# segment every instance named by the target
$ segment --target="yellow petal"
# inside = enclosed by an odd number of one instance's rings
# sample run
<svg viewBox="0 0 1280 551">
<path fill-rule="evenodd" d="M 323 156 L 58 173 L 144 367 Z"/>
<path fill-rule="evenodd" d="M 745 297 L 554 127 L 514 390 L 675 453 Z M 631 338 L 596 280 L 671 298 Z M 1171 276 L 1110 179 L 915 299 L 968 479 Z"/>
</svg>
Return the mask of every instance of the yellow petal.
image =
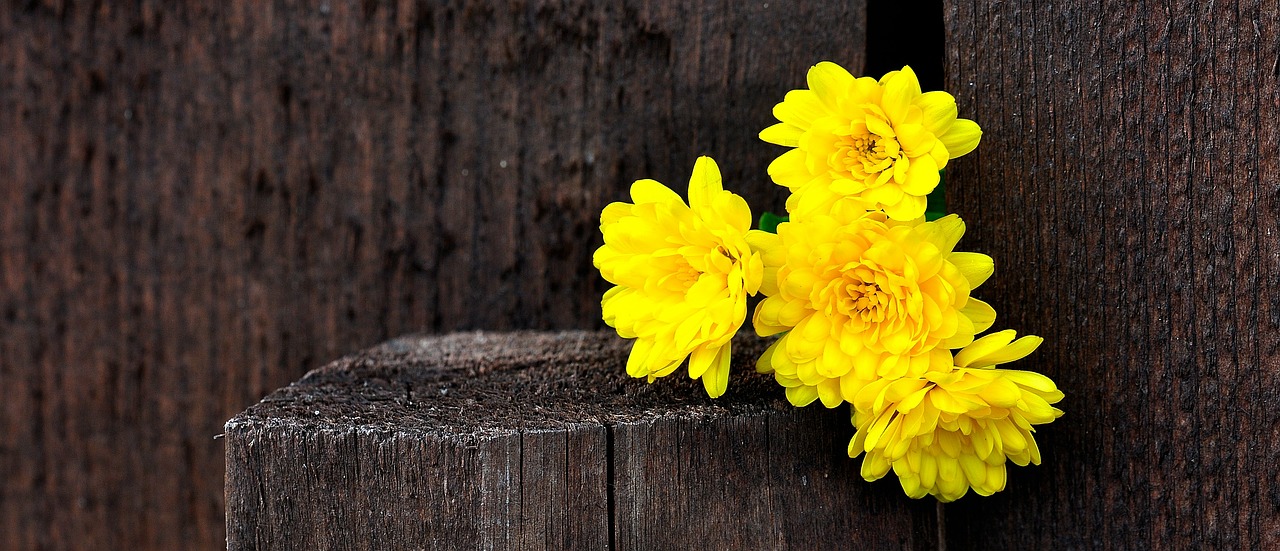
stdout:
<svg viewBox="0 0 1280 551">
<path fill-rule="evenodd" d="M 1007 471 L 1004 464 L 998 465 L 988 465 L 985 487 L 992 492 L 996 492 L 1003 491 L 1006 486 L 1007 479 L 1006 475 Z"/>
<path fill-rule="evenodd" d="M 759 287 L 759 292 L 767 296 L 776 296 L 779 292 L 777 279 L 778 269 L 774 267 L 763 266 Z"/>
<path fill-rule="evenodd" d="M 927 197 L 910 195 L 903 195 L 898 202 L 892 205 L 884 205 L 884 211 L 891 219 L 899 221 L 911 221 L 921 217 L 924 213 L 927 205 Z"/>
<path fill-rule="evenodd" d="M 1048 377 L 1042 374 L 1033 372 L 1016 370 L 1000 370 L 1002 376 L 1012 381 L 1021 386 L 1034 390 L 1043 394 L 1055 393 L 1060 395 L 1055 383 Z M 1057 399 L 1050 402 L 1055 404 Z"/>
<path fill-rule="evenodd" d="M 1013 423 L 1006 419 L 995 421 L 995 425 L 1001 437 L 1002 446 L 1006 453 L 1019 453 L 1025 449 L 1027 444 L 1026 439 Z"/>
<path fill-rule="evenodd" d="M 961 309 L 961 313 L 969 319 L 973 324 L 975 333 L 980 333 L 985 331 L 992 326 L 997 316 L 994 308 L 984 301 L 970 297 L 965 306 Z"/>
<path fill-rule="evenodd" d="M 825 61 L 817 64 L 808 71 L 807 80 L 809 88 L 829 107 L 834 108 L 838 107 L 838 100 L 848 89 L 853 84 L 854 78 L 847 70 L 832 62 Z"/>
<path fill-rule="evenodd" d="M 771 296 L 757 304 L 752 321 L 758 336 L 766 337 L 790 330 L 791 326 L 781 322 L 782 311 L 788 302 L 780 296 Z"/>
<path fill-rule="evenodd" d="M 955 355 L 955 366 L 960 367 L 969 367 L 971 363 L 1008 345 L 1016 337 L 1016 332 L 1010 329 L 990 334 L 976 340 Z"/>
<path fill-rule="evenodd" d="M 934 221 L 926 223 L 930 232 L 930 240 L 937 245 L 942 254 L 950 254 L 965 232 L 965 222 L 957 215 L 951 214 Z"/>
<path fill-rule="evenodd" d="M 621 202 L 613 202 L 606 206 L 601 213 L 601 227 L 615 223 L 622 218 L 630 215 L 633 205 L 629 203 Z"/>
<path fill-rule="evenodd" d="M 861 390 L 865 387 L 867 381 L 858 377 L 856 373 L 850 372 L 840 378 L 840 388 L 842 398 L 846 401 L 852 403 Z"/>
<path fill-rule="evenodd" d="M 684 206 L 684 200 L 673 191 L 657 181 L 650 179 L 638 180 L 632 184 L 630 192 L 632 199 L 635 204 L 654 203 L 666 204 L 677 203 Z"/>
<path fill-rule="evenodd" d="M 764 275 L 764 264 L 761 258 L 761 253 L 757 252 L 753 252 L 750 257 L 744 259 L 745 279 L 745 283 L 744 288 L 748 294 L 754 297 L 765 282 Z M 741 305 L 745 308 L 745 302 Z"/>
<path fill-rule="evenodd" d="M 968 405 L 962 402 L 955 396 L 941 388 L 937 388 L 929 393 L 929 398 L 934 407 L 938 408 L 941 412 L 961 414 L 969 411 Z"/>
<path fill-rule="evenodd" d="M 807 153 L 801 149 L 791 149 L 771 162 L 767 169 L 770 178 L 777 184 L 791 188 L 795 188 L 809 182 L 813 177 L 807 166 Z"/>
<path fill-rule="evenodd" d="M 869 454 L 864 459 L 860 473 L 863 478 L 869 482 L 873 482 L 881 478 L 886 475 L 889 469 L 889 464 L 885 458 L 879 454 Z"/>
<path fill-rule="evenodd" d="M 770 143 L 790 147 L 797 147 L 804 130 L 788 123 L 777 123 L 760 132 L 759 136 L 761 140 Z"/>
<path fill-rule="evenodd" d="M 758 230 L 751 230 L 746 233 L 745 238 L 747 242 L 753 250 L 761 253 L 761 258 L 765 265 L 773 267 L 781 266 L 785 261 L 786 250 L 783 246 L 781 238 L 776 234 Z"/>
<path fill-rule="evenodd" d="M 756 363 L 756 372 L 764 374 L 775 372 L 771 360 L 776 349 L 779 346 L 780 340 L 778 341 L 774 341 L 758 359 Z"/>
<path fill-rule="evenodd" d="M 717 347 L 709 345 L 703 345 L 694 349 L 689 358 L 689 378 L 696 379 L 703 376 L 712 366 L 713 362 L 717 357 L 722 347 Z M 725 347 L 729 346 L 726 343 Z"/>
<path fill-rule="evenodd" d="M 711 363 L 711 368 L 703 375 L 702 379 L 705 389 L 710 397 L 714 399 L 723 395 L 726 390 L 730 368 L 731 352 L 731 344 L 727 343 L 720 348 L 715 358 Z"/>
<path fill-rule="evenodd" d="M 994 263 L 992 258 L 986 254 L 967 252 L 954 252 L 947 258 L 960 272 L 969 283 L 971 289 L 976 288 L 988 279 L 994 272 Z"/>
<path fill-rule="evenodd" d="M 829 409 L 834 408 L 843 402 L 843 396 L 841 395 L 839 381 L 838 379 L 829 379 L 817 385 L 816 389 L 820 400 L 825 407 Z"/>
<path fill-rule="evenodd" d="M 1011 408 L 1015 406 L 1023 393 L 1016 383 L 1004 377 L 999 377 L 979 389 L 978 396 L 992 406 L 1007 408 Z"/>
<path fill-rule="evenodd" d="M 895 126 L 901 150 L 910 158 L 916 158 L 930 155 L 938 142 L 933 133 L 929 131 L 920 124 L 909 123 Z"/>
<path fill-rule="evenodd" d="M 669 362 L 664 366 L 652 372 L 648 375 L 648 382 L 652 383 L 657 377 L 664 377 L 672 373 L 682 362 L 684 358 L 679 358 Z"/>
<path fill-rule="evenodd" d="M 814 120 L 827 116 L 829 110 L 815 92 L 811 90 L 792 90 L 786 94 L 783 102 L 776 105 L 773 109 L 773 114 L 778 120 L 806 130 Z"/>
<path fill-rule="evenodd" d="M 884 111 L 894 123 L 907 123 L 908 108 L 921 94 L 919 83 L 915 74 L 909 66 L 904 66 L 902 70 L 887 77 L 883 83 L 885 87 L 884 95 L 881 102 Z"/>
<path fill-rule="evenodd" d="M 644 377 L 649 374 L 648 357 L 652 346 L 652 342 L 645 339 L 640 339 L 635 341 L 632 349 L 628 357 L 626 368 L 627 373 L 632 377 L 637 378 Z"/>
<path fill-rule="evenodd" d="M 734 230 L 736 234 L 742 235 L 751 229 L 753 220 L 749 206 L 741 196 L 727 191 L 721 191 L 712 196 L 711 207 L 698 211 L 703 220 L 713 227 L 725 225 Z"/>
<path fill-rule="evenodd" d="M 982 133 L 980 127 L 974 121 L 966 119 L 956 119 L 949 129 L 938 138 L 946 148 L 950 157 L 954 159 L 970 152 L 978 146 Z"/>
<path fill-rule="evenodd" d="M 1028 335 L 1014 341 L 1008 345 L 985 355 L 975 360 L 971 360 L 971 367 L 982 367 L 998 365 L 1018 360 L 1032 353 L 1043 341 L 1043 337 Z"/>
<path fill-rule="evenodd" d="M 786 389 L 785 393 L 788 400 L 793 406 L 800 407 L 807 406 L 818 398 L 818 393 L 816 387 L 812 386 L 799 386 Z"/>
<path fill-rule="evenodd" d="M 986 479 L 987 465 L 981 460 L 977 456 L 964 454 L 960 456 L 959 461 L 962 469 L 966 477 L 971 484 L 976 486 L 984 483 Z"/>
<path fill-rule="evenodd" d="M 917 498 L 922 497 L 928 493 L 922 488 L 920 478 L 916 476 L 905 476 L 899 475 L 899 482 L 904 492 L 908 497 Z"/>
<path fill-rule="evenodd" d="M 931 157 L 924 156 L 913 159 L 902 183 L 903 191 L 908 194 L 918 196 L 926 196 L 935 189 L 940 180 L 939 171 L 937 165 Z"/>
<path fill-rule="evenodd" d="M 886 121 L 874 116 L 867 116 L 865 122 L 868 131 L 883 137 L 892 137 L 896 136 L 892 126 Z"/>
<path fill-rule="evenodd" d="M 943 91 L 932 91 L 924 93 L 915 101 L 915 105 L 921 108 L 923 119 L 923 123 L 926 128 L 936 135 L 944 133 L 953 123 L 956 119 L 958 112 L 956 101 L 952 95 Z"/>
<path fill-rule="evenodd" d="M 709 157 L 704 156 L 697 158 L 689 183 L 689 206 L 695 211 L 700 211 L 712 208 L 712 201 L 723 189 L 721 181 L 721 173 L 715 161 Z"/>
</svg>

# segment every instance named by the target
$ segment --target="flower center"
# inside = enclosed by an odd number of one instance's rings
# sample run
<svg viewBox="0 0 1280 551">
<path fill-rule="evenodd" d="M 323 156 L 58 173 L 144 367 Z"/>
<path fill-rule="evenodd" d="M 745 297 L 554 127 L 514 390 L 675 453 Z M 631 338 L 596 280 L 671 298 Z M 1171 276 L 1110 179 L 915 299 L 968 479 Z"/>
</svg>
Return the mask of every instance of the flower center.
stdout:
<svg viewBox="0 0 1280 551">
<path fill-rule="evenodd" d="M 856 316 L 865 322 L 878 322 L 884 320 L 888 309 L 889 297 L 877 284 L 845 277 L 843 281 L 843 292 L 839 294 L 836 304 L 837 311 L 851 318 Z"/>
<path fill-rule="evenodd" d="M 739 260 L 723 245 L 717 245 L 716 250 L 718 252 L 731 262 L 735 263 Z"/>
<path fill-rule="evenodd" d="M 684 258 L 675 257 L 672 264 L 667 271 L 668 275 L 661 280 L 660 285 L 683 294 L 699 279 L 701 272 L 694 267 Z"/>
<path fill-rule="evenodd" d="M 830 165 L 838 171 L 846 173 L 858 180 L 863 180 L 892 170 L 896 161 L 905 155 L 895 136 L 877 134 L 862 123 L 854 123 L 851 134 L 837 136 L 834 151 L 829 159 Z"/>
<path fill-rule="evenodd" d="M 875 282 L 865 280 L 865 275 L 847 272 L 830 280 L 824 285 L 816 289 L 811 297 L 815 304 L 826 304 L 824 310 L 828 316 L 838 315 L 850 320 L 857 319 L 864 323 L 879 323 L 885 321 L 891 314 L 890 305 L 893 300 L 892 296 L 886 292 Z"/>
</svg>

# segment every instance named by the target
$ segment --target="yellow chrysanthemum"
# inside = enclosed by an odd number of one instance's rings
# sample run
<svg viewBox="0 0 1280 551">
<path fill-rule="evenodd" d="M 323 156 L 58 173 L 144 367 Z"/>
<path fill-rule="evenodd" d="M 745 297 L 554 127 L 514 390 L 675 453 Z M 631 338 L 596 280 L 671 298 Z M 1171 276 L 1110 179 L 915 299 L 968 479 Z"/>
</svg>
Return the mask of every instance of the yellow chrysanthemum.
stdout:
<svg viewBox="0 0 1280 551">
<path fill-rule="evenodd" d="M 940 91 L 922 93 L 916 76 L 909 66 L 887 74 L 878 81 L 869 77 L 856 78 L 837 64 L 823 61 L 810 69 L 807 78 L 809 89 L 790 91 L 772 112 L 781 122 L 762 131 L 759 136 L 766 142 L 795 148 L 778 157 L 767 169 L 774 182 L 793 191 L 786 208 L 795 216 L 803 217 L 842 208 L 863 209 L 883 209 L 894 220 L 910 220 L 925 214 L 927 196 L 939 183 L 939 171 L 951 160 L 974 150 L 982 133 L 975 121 L 958 119 L 955 97 Z"/>
<path fill-rule="evenodd" d="M 756 366 L 760 372 L 773 372 L 792 404 L 802 407 L 819 398 L 828 408 L 853 399 L 865 384 L 882 377 L 920 376 L 929 370 L 948 372 L 952 367 L 949 350 L 970 344 L 976 334 L 989 328 L 995 317 L 994 309 L 969 294 L 994 272 L 992 259 L 983 254 L 952 251 L 964 231 L 964 223 L 954 214 L 933 222 L 891 220 L 881 212 L 845 210 L 832 216 L 818 215 L 799 221 L 779 224 L 777 235 L 752 233 L 752 245 L 764 252 L 765 270 L 761 290 L 768 297 L 756 307 L 753 323 L 760 336 L 788 332 L 765 352 Z"/>
<path fill-rule="evenodd" d="M 893 470 L 906 494 L 915 499 L 929 494 L 944 502 L 955 501 L 972 489 L 980 495 L 990 495 L 1005 488 L 1007 460 L 1021 466 L 1040 463 L 1040 453 L 1033 436 L 1033 425 L 1049 423 L 1064 413 L 1051 405 L 1064 398 L 1051 379 L 1039 373 L 991 368 L 996 365 L 1019 359 L 1031 353 L 1043 340 L 1031 335 L 1014 341 L 1014 331 L 1007 330 L 980 338 L 956 355 L 955 368 L 949 372 L 930 372 L 918 377 L 879 380 L 863 387 L 853 402 L 853 422 L 857 431 L 848 448 L 850 458 L 865 453 L 861 473 L 866 480 L 875 481 Z"/>
<path fill-rule="evenodd" d="M 722 396 L 727 386 L 731 347 L 730 340 L 745 320 L 747 294 L 756 294 L 761 282 L 763 266 L 759 253 L 752 251 L 746 239 L 752 220 L 748 204 L 740 197 L 722 188 L 720 171 L 711 157 L 698 158 L 689 183 L 689 205 L 670 189 L 653 180 L 639 180 L 631 186 L 632 203 L 613 202 L 603 210 L 600 222 L 605 244 L 594 253 L 594 263 L 605 279 L 616 285 L 605 294 L 602 302 L 603 320 L 625 338 L 636 339 L 626 367 L 632 377 L 647 377 L 649 381 L 668 375 L 688 357 L 690 377 L 701 378 L 710 397 Z"/>
</svg>

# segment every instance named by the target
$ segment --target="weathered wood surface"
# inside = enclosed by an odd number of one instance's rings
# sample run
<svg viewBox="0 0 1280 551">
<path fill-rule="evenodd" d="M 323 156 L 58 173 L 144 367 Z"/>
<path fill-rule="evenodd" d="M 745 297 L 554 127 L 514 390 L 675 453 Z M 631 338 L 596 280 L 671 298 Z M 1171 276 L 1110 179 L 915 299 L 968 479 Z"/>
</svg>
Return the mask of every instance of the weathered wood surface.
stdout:
<svg viewBox="0 0 1280 551">
<path fill-rule="evenodd" d="M 700 383 L 676 374 L 650 385 L 624 375 L 629 343 L 608 332 L 516 332 L 402 338 L 336 362 L 271 395 L 226 424 L 228 535 L 229 549 L 688 549 L 935 549 L 937 544 L 935 502 L 907 500 L 893 481 L 868 484 L 858 476 L 860 463 L 843 454 L 852 430 L 845 410 L 791 407 L 770 377 L 755 374 L 752 365 L 767 343 L 753 337 L 737 341 L 729 392 L 719 400 L 708 399 Z"/>
<path fill-rule="evenodd" d="M 47 0 L 0 3 L 0 294 L 0 495 L 0 547 L 8 549 L 213 549 L 223 546 L 221 424 L 230 415 L 324 361 L 402 333 L 467 328 L 596 328 L 602 283 L 589 265 L 598 211 L 640 176 L 682 185 L 698 153 L 717 157 L 727 182 L 756 205 L 779 207 L 784 190 L 767 182 L 764 169 L 777 151 L 754 136 L 772 121 L 769 109 L 819 55 L 862 67 L 862 1 L 780 3 L 532 1 L 368 2 L 345 1 L 93 2 Z"/>
<path fill-rule="evenodd" d="M 969 221 L 968 246 L 993 254 L 997 263 L 996 277 L 982 289 L 1003 317 L 996 324 L 1046 336 L 1033 366 L 1052 375 L 1066 394 L 1065 417 L 1041 430 L 1044 467 L 1013 470 L 1008 491 L 994 498 L 946 506 L 948 544 L 956 548 L 1280 549 L 1280 254 L 1280 12 L 1271 1 L 1059 2 L 1030 3 L 947 0 L 949 87 L 985 130 L 978 151 L 949 166 L 949 205 Z"/>
</svg>

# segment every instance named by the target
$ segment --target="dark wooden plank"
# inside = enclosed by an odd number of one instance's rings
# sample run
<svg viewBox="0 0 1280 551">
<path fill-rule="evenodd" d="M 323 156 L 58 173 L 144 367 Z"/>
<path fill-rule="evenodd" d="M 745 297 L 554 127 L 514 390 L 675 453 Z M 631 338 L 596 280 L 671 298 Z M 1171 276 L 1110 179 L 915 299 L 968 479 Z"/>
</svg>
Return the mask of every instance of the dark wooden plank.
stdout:
<svg viewBox="0 0 1280 551">
<path fill-rule="evenodd" d="M 616 550 L 631 550 L 687 548 L 693 542 L 708 549 L 937 549 L 934 500 L 913 501 L 903 496 L 895 481 L 868 484 L 859 476 L 860 460 L 849 459 L 845 452 L 851 435 L 846 411 L 815 408 L 792 410 L 779 403 L 780 409 L 757 415 L 731 417 L 687 415 L 620 424 L 614 427 L 614 458 L 617 475 Z"/>
<path fill-rule="evenodd" d="M 466 333 L 400 339 L 332 364 L 273 394 L 226 424 L 229 549 L 664 549 L 696 546 L 711 549 L 933 549 L 937 546 L 934 502 L 907 500 L 893 483 L 868 484 L 859 478 L 859 463 L 843 455 L 852 431 L 844 411 L 792 408 L 770 377 L 754 373 L 752 366 L 766 343 L 754 337 L 737 341 L 729 393 L 717 400 L 708 399 L 699 382 L 674 376 L 650 385 L 624 375 L 628 343 L 607 332 L 523 333 Z"/>
<path fill-rule="evenodd" d="M 0 548 L 214 549 L 223 546 L 221 423 L 230 415 L 324 361 L 402 333 L 470 328 L 599 328 L 598 300 L 605 286 L 590 266 L 599 210 L 641 176 L 682 186 L 698 154 L 713 154 L 725 169 L 726 183 L 762 207 L 780 208 L 783 191 L 762 175 L 777 149 L 756 139 L 778 97 L 803 81 L 803 70 L 820 55 L 862 67 L 863 1 L 806 2 L 802 7 L 736 2 L 449 1 L 348 1 L 102 2 L 48 0 L 0 3 L 0 328 L 0 387 L 8 389 L 0 423 Z"/>
<path fill-rule="evenodd" d="M 1280 101 L 1280 15 L 1273 1 L 1070 2 L 1028 3 L 947 0 L 949 86 L 985 130 L 981 147 L 949 168 L 950 205 L 970 222 L 966 242 L 996 258 L 997 273 L 983 289 L 1008 326 L 1047 338 L 1028 366 L 1051 374 L 1065 393 L 1065 417 L 1040 431 L 1044 466 L 1012 471 L 1009 490 L 978 505 L 963 502 L 945 507 L 948 544 L 962 548 L 1275 548 L 1280 546 L 1280 415 L 1274 405 L 1280 401 L 1280 228 L 1280 137 L 1274 121 Z"/>
</svg>

